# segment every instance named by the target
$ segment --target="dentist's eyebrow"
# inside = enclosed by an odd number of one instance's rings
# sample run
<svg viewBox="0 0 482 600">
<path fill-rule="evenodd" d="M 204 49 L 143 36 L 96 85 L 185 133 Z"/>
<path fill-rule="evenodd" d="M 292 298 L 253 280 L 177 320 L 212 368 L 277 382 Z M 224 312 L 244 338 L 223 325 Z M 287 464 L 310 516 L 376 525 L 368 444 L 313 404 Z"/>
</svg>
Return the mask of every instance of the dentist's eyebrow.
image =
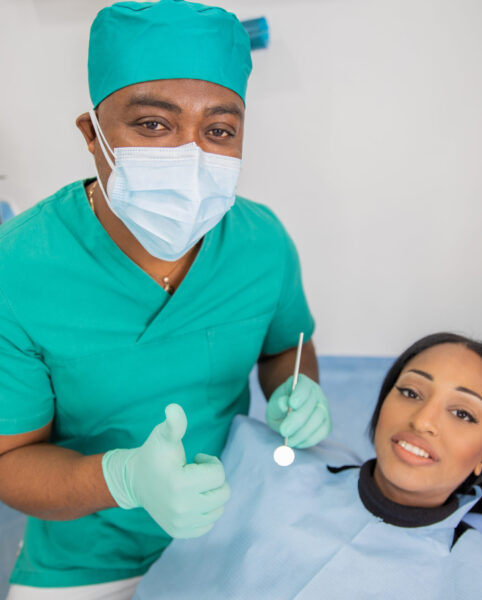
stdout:
<svg viewBox="0 0 482 600">
<path fill-rule="evenodd" d="M 231 114 L 239 117 L 240 119 L 242 116 L 242 111 L 237 105 L 233 103 L 229 103 L 211 107 L 205 110 L 205 116 L 210 116 L 227 114 Z"/>
<path fill-rule="evenodd" d="M 463 392 L 474 396 L 480 400 L 482 401 L 482 396 L 481 396 L 475 392 L 467 388 L 463 387 L 457 387 L 456 390 L 457 391 Z"/>
<path fill-rule="evenodd" d="M 435 380 L 434 379 L 433 376 L 428 373 L 425 372 L 417 369 L 411 369 L 406 372 L 412 372 L 422 376 L 431 381 Z"/>
<path fill-rule="evenodd" d="M 132 96 L 129 100 L 127 107 L 138 106 L 149 106 L 163 109 L 178 114 L 182 112 L 181 107 L 171 102 L 150 96 L 144 95 L 139 95 L 137 96 Z"/>
</svg>

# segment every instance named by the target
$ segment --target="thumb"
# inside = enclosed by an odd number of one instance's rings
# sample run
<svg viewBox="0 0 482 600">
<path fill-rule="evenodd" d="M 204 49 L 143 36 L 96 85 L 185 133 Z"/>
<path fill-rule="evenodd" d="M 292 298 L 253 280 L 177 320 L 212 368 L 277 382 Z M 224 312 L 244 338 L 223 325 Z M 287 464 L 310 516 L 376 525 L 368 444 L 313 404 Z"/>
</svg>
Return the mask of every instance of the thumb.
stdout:
<svg viewBox="0 0 482 600">
<path fill-rule="evenodd" d="M 187 419 L 183 408 L 177 404 L 170 404 L 165 408 L 166 420 L 161 424 L 160 431 L 165 440 L 173 444 L 176 444 L 180 442 L 185 434 L 187 427 Z"/>
</svg>

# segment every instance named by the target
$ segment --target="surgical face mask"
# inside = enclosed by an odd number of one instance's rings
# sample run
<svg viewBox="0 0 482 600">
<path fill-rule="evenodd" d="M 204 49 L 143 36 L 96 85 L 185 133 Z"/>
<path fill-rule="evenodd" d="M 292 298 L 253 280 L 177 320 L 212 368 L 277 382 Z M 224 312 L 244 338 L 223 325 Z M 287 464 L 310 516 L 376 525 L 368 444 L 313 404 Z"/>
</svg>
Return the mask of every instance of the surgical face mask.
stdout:
<svg viewBox="0 0 482 600">
<path fill-rule="evenodd" d="M 204 152 L 194 142 L 178 147 L 127 147 L 111 149 L 98 123 L 95 113 L 92 109 L 89 113 L 103 153 L 112 170 L 105 190 L 98 176 L 98 183 L 110 208 L 152 256 L 167 261 L 175 261 L 181 257 L 218 223 L 234 203 L 236 187 L 242 161 L 236 158 Z M 115 165 L 108 153 L 115 157 Z"/>
</svg>

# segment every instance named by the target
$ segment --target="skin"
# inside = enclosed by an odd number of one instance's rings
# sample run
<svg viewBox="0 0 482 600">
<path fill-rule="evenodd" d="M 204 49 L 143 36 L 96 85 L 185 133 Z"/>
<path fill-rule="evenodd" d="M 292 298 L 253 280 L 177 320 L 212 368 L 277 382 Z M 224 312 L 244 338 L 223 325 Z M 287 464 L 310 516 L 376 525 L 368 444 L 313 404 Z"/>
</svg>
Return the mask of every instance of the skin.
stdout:
<svg viewBox="0 0 482 600">
<path fill-rule="evenodd" d="M 195 141 L 203 151 L 241 158 L 244 120 L 244 105 L 238 94 L 221 86 L 203 81 L 182 79 L 154 81 L 132 85 L 115 92 L 101 102 L 97 110 L 97 118 L 111 148 L 126 146 L 154 146 L 173 147 Z M 0 499 L 14 508 L 41 519 L 61 520 L 78 518 L 108 508 L 117 506 L 106 485 L 102 471 L 102 454 L 87 456 L 49 443 L 53 422 L 40 429 L 23 434 L 0 437 Z M 86 194 L 92 189 L 96 216 L 111 238 L 127 256 L 157 282 L 167 275 L 175 288 L 179 286 L 195 259 L 203 240 L 177 261 L 171 262 L 162 261 L 149 254 L 109 208 L 99 187 L 89 184 Z M 260 357 L 259 380 L 266 398 L 292 374 L 297 348 L 291 348 L 280 354 Z M 93 155 L 101 181 L 106 189 L 110 168 L 101 150 L 88 113 L 78 116 L 76 123 L 83 135 L 89 152 Z M 317 381 L 318 373 L 315 351 L 312 342 L 304 344 L 300 371 Z"/>
<path fill-rule="evenodd" d="M 461 483 L 472 473 L 479 475 L 482 471 L 482 358 L 461 344 L 441 344 L 424 351 L 407 363 L 393 388 L 387 396 L 382 407 L 375 434 L 375 445 L 377 461 L 374 473 L 375 482 L 386 497 L 402 505 L 429 507 L 440 506 Z M 432 458 L 418 457 L 400 447 L 396 440 L 404 440 L 427 451 Z"/>
<path fill-rule="evenodd" d="M 113 93 L 101 102 L 96 112 L 100 126 L 111 148 L 120 147 L 174 147 L 194 142 L 205 152 L 241 158 L 244 126 L 244 105 L 240 97 L 233 91 L 213 83 L 196 80 L 181 79 L 145 82 L 125 87 Z M 109 235 L 125 254 L 156 281 L 172 272 L 170 279 L 177 288 L 192 264 L 199 249 L 200 242 L 178 261 L 169 262 L 158 259 L 148 253 L 123 223 L 109 208 L 98 184 L 94 188 L 93 197 L 96 215 Z M 93 154 L 99 175 L 105 190 L 111 171 L 98 141 L 88 113 L 78 116 L 76 123 L 83 135 L 89 152 Z"/>
</svg>

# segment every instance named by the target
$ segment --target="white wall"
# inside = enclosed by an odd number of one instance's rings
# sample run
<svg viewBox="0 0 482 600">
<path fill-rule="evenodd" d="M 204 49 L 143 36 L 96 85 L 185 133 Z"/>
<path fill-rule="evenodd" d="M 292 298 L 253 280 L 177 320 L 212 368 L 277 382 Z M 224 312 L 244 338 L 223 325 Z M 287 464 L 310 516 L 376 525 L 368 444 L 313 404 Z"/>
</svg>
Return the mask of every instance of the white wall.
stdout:
<svg viewBox="0 0 482 600">
<path fill-rule="evenodd" d="M 306 290 L 317 321 L 316 343 L 319 353 L 348 354 L 395 354 L 419 336 L 438 330 L 455 330 L 482 338 L 482 280 L 481 276 L 482 230 L 482 3 L 478 0 L 217 0 L 217 4 L 237 12 L 241 19 L 265 15 L 271 24 L 272 40 L 269 50 L 254 52 L 254 71 L 249 85 L 245 159 L 239 193 L 272 206 L 294 237 L 302 259 Z M 0 46 L 2 85 L 0 96 L 0 171 L 9 177 L 0 183 L 0 194 L 22 210 L 71 180 L 94 174 L 91 162 L 73 122 L 89 105 L 86 68 L 88 28 L 97 10 L 109 3 L 102 0 L 0 0 Z"/>
</svg>

